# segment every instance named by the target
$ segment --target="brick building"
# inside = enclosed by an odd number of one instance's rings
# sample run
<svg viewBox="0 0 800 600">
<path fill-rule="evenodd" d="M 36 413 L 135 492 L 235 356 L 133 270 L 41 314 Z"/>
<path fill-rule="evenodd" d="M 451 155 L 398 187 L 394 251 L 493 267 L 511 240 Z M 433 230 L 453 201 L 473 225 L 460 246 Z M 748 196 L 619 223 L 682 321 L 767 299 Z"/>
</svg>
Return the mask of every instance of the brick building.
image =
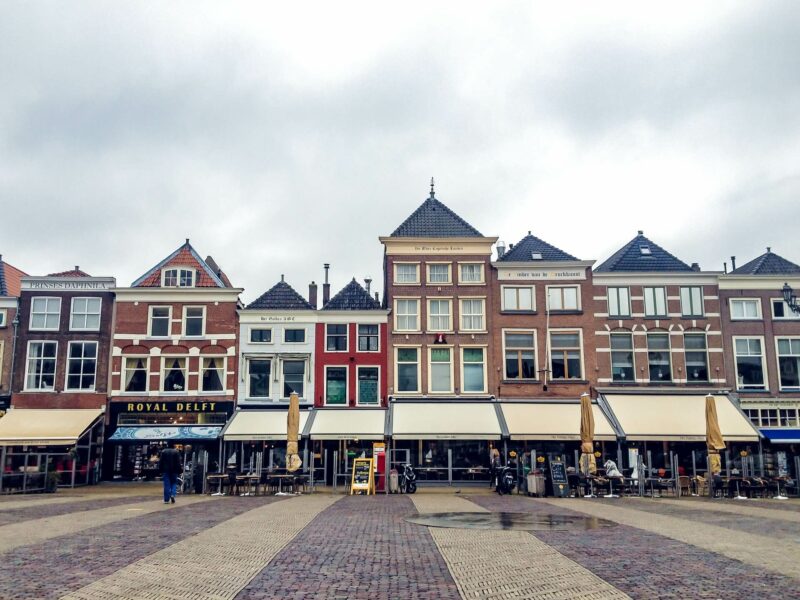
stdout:
<svg viewBox="0 0 800 600">
<path fill-rule="evenodd" d="M 11 399 L 12 369 L 14 361 L 14 348 L 15 332 L 18 327 L 15 323 L 19 299 L 21 278 L 27 274 L 4 261 L 0 254 L 0 410 L 6 410 L 10 404 Z"/>
</svg>

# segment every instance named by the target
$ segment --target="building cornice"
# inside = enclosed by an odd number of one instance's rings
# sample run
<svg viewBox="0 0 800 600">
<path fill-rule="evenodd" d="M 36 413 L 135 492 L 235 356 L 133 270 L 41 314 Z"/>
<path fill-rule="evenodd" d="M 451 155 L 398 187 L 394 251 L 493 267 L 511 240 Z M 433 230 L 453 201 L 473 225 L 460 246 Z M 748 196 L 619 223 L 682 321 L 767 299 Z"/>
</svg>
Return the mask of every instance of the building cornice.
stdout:
<svg viewBox="0 0 800 600">
<path fill-rule="evenodd" d="M 237 302 L 244 288 L 207 288 L 115 288 L 111 291 L 115 292 L 117 302 L 151 301 L 166 302 L 212 302 L 216 301 Z"/>
</svg>

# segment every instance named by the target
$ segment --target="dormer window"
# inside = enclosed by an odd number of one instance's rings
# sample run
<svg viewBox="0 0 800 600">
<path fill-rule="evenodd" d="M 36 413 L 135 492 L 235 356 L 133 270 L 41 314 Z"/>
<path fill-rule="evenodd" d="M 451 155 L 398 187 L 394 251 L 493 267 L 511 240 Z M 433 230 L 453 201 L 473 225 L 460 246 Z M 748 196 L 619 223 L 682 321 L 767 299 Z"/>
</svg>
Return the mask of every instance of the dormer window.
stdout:
<svg viewBox="0 0 800 600">
<path fill-rule="evenodd" d="M 531 255 L 532 260 L 542 260 L 543 258 L 542 253 L 540 252 L 532 252 Z"/>
<path fill-rule="evenodd" d="M 177 268 L 170 268 L 162 271 L 162 287 L 194 287 L 195 283 L 195 272 L 193 269 Z"/>
<path fill-rule="evenodd" d="M 640 246 L 640 251 L 641 255 L 643 255 L 648 256 L 652 254 L 649 246 L 643 245 L 644 246 Z"/>
</svg>

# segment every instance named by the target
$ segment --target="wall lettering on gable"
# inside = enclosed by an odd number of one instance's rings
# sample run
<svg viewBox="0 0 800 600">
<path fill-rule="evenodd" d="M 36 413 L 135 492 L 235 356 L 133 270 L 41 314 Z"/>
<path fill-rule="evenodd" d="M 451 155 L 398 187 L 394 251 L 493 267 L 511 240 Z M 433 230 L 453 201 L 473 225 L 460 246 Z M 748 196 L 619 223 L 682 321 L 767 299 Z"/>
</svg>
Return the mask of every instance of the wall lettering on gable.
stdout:
<svg viewBox="0 0 800 600">
<path fill-rule="evenodd" d="M 557 280 L 586 280 L 586 275 L 584 270 L 572 270 L 568 269 L 562 270 L 534 269 L 508 270 L 503 269 L 498 272 L 498 279 L 505 281 L 532 281 L 537 280 L 542 281 Z"/>
<path fill-rule="evenodd" d="M 298 319 L 294 316 L 261 316 L 259 320 L 266 322 L 294 322 Z"/>
</svg>

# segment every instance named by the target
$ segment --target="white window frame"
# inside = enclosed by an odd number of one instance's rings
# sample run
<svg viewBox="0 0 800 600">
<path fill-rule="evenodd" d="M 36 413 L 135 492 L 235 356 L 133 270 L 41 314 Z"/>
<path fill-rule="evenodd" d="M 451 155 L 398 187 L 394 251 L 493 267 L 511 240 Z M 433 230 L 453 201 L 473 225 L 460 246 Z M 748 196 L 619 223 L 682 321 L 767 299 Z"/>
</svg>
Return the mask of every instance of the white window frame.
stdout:
<svg viewBox="0 0 800 600">
<path fill-rule="evenodd" d="M 150 355 L 123 355 L 121 365 L 120 393 L 128 395 L 140 395 L 148 393 L 150 390 Z M 141 391 L 126 391 L 125 389 L 128 369 L 127 365 L 129 360 L 133 361 L 144 360 L 146 376 L 145 381 L 145 390 Z"/>
<path fill-rule="evenodd" d="M 324 349 L 325 353 L 337 353 L 341 354 L 350 352 L 349 341 L 350 343 L 349 334 L 350 330 L 349 323 L 325 323 L 325 344 Z M 328 327 L 332 325 L 340 326 L 344 324 L 345 330 L 345 350 L 330 350 L 328 347 L 328 341 L 329 337 L 341 337 L 341 335 L 337 334 L 333 336 L 329 336 Z"/>
<path fill-rule="evenodd" d="M 547 309 L 551 312 L 568 312 L 581 311 L 582 309 L 581 294 L 580 285 L 546 285 L 546 297 Z M 564 306 L 565 290 L 570 289 L 575 290 L 576 302 L 576 308 L 565 308 Z M 554 308 L 551 306 L 550 297 L 551 291 L 556 291 L 556 290 L 560 291 L 560 296 L 562 307 L 560 308 Z"/>
<path fill-rule="evenodd" d="M 282 338 L 284 344 L 288 344 L 297 345 L 306 344 L 308 339 L 307 331 L 307 327 L 301 327 L 294 326 L 290 327 L 284 327 L 282 331 Z M 303 338 L 303 342 L 290 342 L 286 340 L 286 332 L 290 330 L 304 330 Z"/>
<path fill-rule="evenodd" d="M 700 318 L 705 316 L 704 290 L 703 286 L 695 285 L 679 286 L 679 293 L 681 308 L 681 315 L 685 318 Z M 699 290 L 699 299 L 693 298 L 693 294 L 694 290 Z M 689 306 L 687 307 L 691 310 L 686 311 L 687 306 L 684 300 L 688 299 Z M 684 298 L 684 294 L 685 290 L 688 291 L 688 298 Z M 698 307 L 694 306 L 696 299 L 700 302 Z M 695 312 L 695 309 L 699 309 L 699 312 Z"/>
<path fill-rule="evenodd" d="M 609 339 L 609 353 L 610 379 L 615 384 L 630 382 L 631 383 L 636 383 L 637 378 L 636 361 L 636 354 L 635 337 L 633 331 L 619 329 L 610 332 L 608 339 Z M 631 344 L 632 363 L 633 375 L 632 379 L 628 380 L 622 379 L 614 379 L 614 361 L 613 357 L 616 351 L 618 353 L 625 351 L 614 349 L 611 342 L 612 336 L 622 336 L 624 335 L 630 338 Z"/>
<path fill-rule="evenodd" d="M 272 399 L 274 393 L 273 384 L 275 381 L 275 374 L 273 368 L 278 361 L 274 360 L 272 356 L 245 356 L 245 396 L 246 400 L 259 401 L 264 401 Z M 269 367 L 268 388 L 266 396 L 253 396 L 250 387 L 250 366 L 252 361 L 263 361 L 269 363 Z"/>
<path fill-rule="evenodd" d="M 163 394 L 176 395 L 186 395 L 189 390 L 189 355 L 162 355 L 161 360 L 159 378 L 159 392 Z M 166 365 L 166 360 L 183 359 L 185 365 L 183 369 L 185 385 L 184 389 L 180 391 L 168 391 L 164 389 L 165 382 L 167 371 L 172 369 L 170 366 L 169 370 Z"/>
<path fill-rule="evenodd" d="M 537 329 L 505 328 L 501 330 L 502 338 L 502 372 L 504 381 L 513 382 L 533 382 L 539 380 L 538 359 L 538 336 Z M 509 378 L 506 369 L 506 352 L 508 349 L 506 345 L 506 333 L 519 334 L 531 334 L 533 337 L 534 378 L 526 378 L 522 377 L 516 378 Z M 511 350 L 520 350 L 515 348 L 511 348 Z"/>
<path fill-rule="evenodd" d="M 147 337 L 157 339 L 167 339 L 172 337 L 172 323 L 173 307 L 170 305 L 149 305 L 148 311 Z M 156 336 L 152 334 L 153 311 L 157 308 L 168 308 L 168 331 L 166 336 Z"/>
<path fill-rule="evenodd" d="M 795 313 L 790 309 L 788 304 L 781 298 L 769 298 L 770 309 L 773 320 L 785 321 L 800 320 L 800 314 Z M 783 304 L 784 310 L 784 316 L 780 317 L 775 315 L 775 305 L 779 303 Z"/>
<path fill-rule="evenodd" d="M 227 381 L 228 377 L 228 361 L 226 355 L 200 355 L 198 378 L 198 392 L 204 395 L 224 395 L 228 389 Z M 213 390 L 207 391 L 203 389 L 203 379 L 205 371 L 206 371 L 205 362 L 211 359 L 218 359 L 222 361 L 222 376 L 221 380 L 222 386 L 222 390 Z"/>
<path fill-rule="evenodd" d="M 0 328 L 5 328 L 7 325 L 7 309 L 0 309 Z"/>
<path fill-rule="evenodd" d="M 649 336 L 654 335 L 666 337 L 668 344 L 666 351 L 669 363 L 669 379 L 664 382 L 670 384 L 675 383 L 674 370 L 674 362 L 672 356 L 672 337 L 669 331 L 659 329 L 647 331 L 645 338 L 646 343 L 647 361 L 647 381 L 650 383 L 657 383 L 659 380 L 653 380 L 650 373 L 651 369 L 649 355 L 651 351 L 649 344 Z"/>
<path fill-rule="evenodd" d="M 394 316 L 394 332 L 421 332 L 421 297 L 396 297 L 394 300 L 394 308 L 393 312 Z M 415 302 L 416 306 L 416 328 L 413 329 L 409 328 L 401 329 L 398 324 L 400 316 L 410 317 L 413 313 L 407 312 L 401 315 L 398 308 L 398 304 L 401 300 L 407 302 L 411 301 Z"/>
<path fill-rule="evenodd" d="M 555 381 L 564 381 L 568 382 L 574 380 L 571 378 L 556 378 L 552 376 L 553 371 L 552 364 L 553 353 L 552 334 L 567 333 L 572 333 L 577 332 L 579 335 L 579 342 L 581 377 L 573 381 L 584 381 L 589 377 L 586 372 L 585 357 L 585 347 L 583 337 L 583 332 L 582 328 L 568 327 L 563 328 L 551 328 L 547 333 L 548 337 L 547 340 L 549 351 L 548 362 L 547 366 L 550 380 Z"/>
<path fill-rule="evenodd" d="M 205 305 L 187 305 L 182 307 L 182 337 L 193 339 L 206 337 L 206 327 L 207 321 L 206 317 L 207 311 Z M 187 317 L 188 309 L 196 309 L 199 308 L 202 310 L 202 323 L 201 334 L 189 336 L 187 333 Z"/>
<path fill-rule="evenodd" d="M 422 351 L 421 346 L 397 345 L 394 348 L 394 386 L 395 394 L 417 394 L 421 393 L 422 387 L 421 373 Z M 416 367 L 417 369 L 417 389 L 400 391 L 398 383 L 399 367 L 398 359 L 399 351 L 405 349 L 412 349 L 416 351 L 417 355 Z M 406 365 L 411 363 L 402 363 Z"/>
<path fill-rule="evenodd" d="M 54 340 L 29 340 L 26 348 L 25 367 L 25 373 L 23 391 L 46 392 L 55 391 L 58 365 L 58 350 L 59 342 Z M 34 388 L 28 387 L 29 376 L 30 372 L 31 356 L 30 352 L 32 344 L 48 344 L 48 343 L 56 345 L 53 359 L 54 363 L 53 378 L 53 388 L 44 387 Z M 40 361 L 44 359 L 36 359 Z"/>
<path fill-rule="evenodd" d="M 488 383 L 487 379 L 488 373 L 487 361 L 488 349 L 486 346 L 472 346 L 466 345 L 459 348 L 460 364 L 460 390 L 462 394 L 486 394 Z M 480 390 L 466 390 L 465 387 L 464 368 L 466 364 L 464 360 L 464 350 L 481 350 L 483 355 L 482 368 L 483 366 L 483 388 Z M 469 363 L 471 366 L 477 363 Z"/>
<path fill-rule="evenodd" d="M 381 369 L 380 365 L 356 365 L 356 383 L 355 387 L 356 391 L 356 404 L 366 406 L 380 406 L 381 402 Z M 362 369 L 377 369 L 378 374 L 377 387 L 377 396 L 375 402 L 362 402 L 360 396 L 359 375 L 359 371 Z"/>
<path fill-rule="evenodd" d="M 669 309 L 667 290 L 666 286 L 644 286 L 642 291 L 643 295 L 644 309 L 644 314 L 645 318 L 667 318 Z M 658 301 L 657 290 L 660 290 L 663 295 L 664 309 L 663 313 L 658 312 Z M 652 293 L 653 308 L 655 312 L 651 313 L 647 310 L 648 300 L 648 292 Z"/>
<path fill-rule="evenodd" d="M 400 261 L 393 263 L 393 281 L 394 285 L 403 286 L 416 286 L 420 285 L 420 262 L 408 262 Z M 398 278 L 398 271 L 397 267 L 400 265 L 409 265 L 415 267 L 415 280 L 407 282 L 405 281 L 401 282 Z"/>
<path fill-rule="evenodd" d="M 452 272 L 452 263 L 443 261 L 431 261 L 426 263 L 426 282 L 428 285 L 435 286 L 452 285 L 453 281 Z M 431 266 L 446 266 L 447 270 L 447 277 L 446 281 L 431 281 Z"/>
<path fill-rule="evenodd" d="M 58 331 L 60 328 L 62 297 L 44 296 L 35 296 L 31 298 L 29 325 L 29 331 Z M 34 315 L 45 315 L 45 326 L 47 319 L 47 315 L 57 314 L 57 323 L 55 327 L 38 327 L 34 326 Z M 37 300 L 45 300 L 45 312 L 34 312 L 34 306 Z M 50 302 L 54 300 L 58 307 L 57 313 L 50 312 Z"/>
<path fill-rule="evenodd" d="M 97 367 L 99 360 L 99 344 L 97 341 L 87 340 L 76 340 L 74 341 L 69 341 L 67 345 L 67 353 L 65 358 L 66 362 L 66 366 L 64 376 L 64 388 L 65 392 L 82 393 L 90 393 L 96 391 L 97 379 Z M 71 347 L 78 344 L 83 344 L 81 345 L 92 344 L 95 346 L 95 368 L 92 374 L 94 378 L 94 382 L 91 388 L 72 388 L 68 386 L 69 378 L 69 370 L 71 359 Z M 81 375 L 87 374 L 82 371 Z"/>
<path fill-rule="evenodd" d="M 736 389 L 757 390 L 767 391 L 770 389 L 769 384 L 769 378 L 766 360 L 766 346 L 764 336 L 731 336 L 732 344 L 735 380 Z M 761 342 L 761 365 L 764 383 L 763 387 L 739 385 L 738 358 L 736 347 L 736 341 L 740 339 L 746 340 L 757 339 Z M 752 356 L 748 354 L 747 356 Z"/>
<path fill-rule="evenodd" d="M 248 330 L 248 343 L 251 344 L 261 345 L 274 344 L 274 332 L 272 327 L 252 326 Z M 257 341 L 253 341 L 252 337 L 254 331 L 270 331 L 270 342 Z"/>
<path fill-rule="evenodd" d="M 101 326 L 102 310 L 102 298 L 94 296 L 87 296 L 85 297 L 73 297 L 71 300 L 70 308 L 69 331 L 99 331 Z M 84 323 L 90 315 L 92 316 L 97 315 L 98 319 L 98 323 L 97 327 L 75 327 L 73 324 L 73 318 L 78 314 L 83 317 Z M 87 300 L 87 312 L 84 313 L 75 313 L 75 300 Z M 98 312 L 89 312 L 89 300 L 93 300 L 98 302 Z"/>
<path fill-rule="evenodd" d="M 788 355 L 781 355 L 779 349 L 779 340 L 789 340 L 791 345 L 791 340 L 800 341 L 800 336 L 782 335 L 778 336 L 776 335 L 774 339 L 775 348 L 776 372 L 778 380 L 779 389 L 780 391 L 795 392 L 800 391 L 800 386 L 783 386 L 781 382 L 780 357 L 784 356 L 791 357 L 800 357 L 800 355 L 796 355 L 792 354 Z"/>
<path fill-rule="evenodd" d="M 451 345 L 446 345 L 441 344 L 428 346 L 427 359 L 427 393 L 431 395 L 435 395 L 454 394 L 454 364 L 455 356 L 454 347 Z M 444 349 L 448 350 L 450 354 L 449 368 L 450 382 L 450 388 L 447 390 L 443 390 L 433 391 L 432 386 L 432 368 L 433 364 L 431 358 L 433 350 L 441 350 Z"/>
<path fill-rule="evenodd" d="M 350 370 L 348 364 L 336 365 L 324 365 L 323 382 L 323 402 L 324 406 L 346 407 L 350 406 L 349 389 Z M 329 403 L 328 398 L 328 381 L 327 374 L 330 369 L 343 369 L 345 373 L 345 394 L 343 403 Z"/>
<path fill-rule="evenodd" d="M 453 314 L 453 299 L 450 297 L 428 297 L 427 302 L 427 331 L 439 333 L 451 333 L 454 331 Z M 449 327 L 445 328 L 434 328 L 432 325 L 432 317 L 442 318 L 446 315 L 439 313 L 432 315 L 431 306 L 431 302 L 446 302 L 449 308 L 447 315 L 448 323 Z"/>
<path fill-rule="evenodd" d="M 4 357 L 4 351 L 5 347 L 4 340 L 0 339 L 0 382 L 2 382 L 3 371 Z"/>
<path fill-rule="evenodd" d="M 485 284 L 485 272 L 484 263 L 476 262 L 459 262 L 458 266 L 459 284 L 464 285 L 481 285 Z M 479 280 L 475 281 L 471 280 L 467 280 L 463 278 L 463 267 L 478 267 L 479 271 Z"/>
<path fill-rule="evenodd" d="M 367 354 L 374 354 L 381 351 L 381 325 L 378 323 L 356 323 L 356 340 L 355 349 L 356 353 Z M 377 337 L 377 350 L 360 350 L 360 340 L 362 336 L 359 328 L 363 326 L 373 326 L 377 327 L 377 334 L 366 334 L 362 337 Z"/>
<path fill-rule="evenodd" d="M 696 382 L 709 383 L 712 378 L 708 336 L 705 331 L 691 330 L 687 330 L 683 332 L 684 359 L 685 377 L 687 382 Z M 687 349 L 686 342 L 686 336 L 692 337 L 695 336 L 704 338 L 705 346 L 704 352 L 707 376 L 706 379 L 698 379 L 696 380 L 690 377 L 687 353 L 698 353 L 701 351 L 694 349 Z"/>
<path fill-rule="evenodd" d="M 459 299 L 459 312 L 460 330 L 468 332 L 483 332 L 487 331 L 486 324 L 486 302 L 484 297 L 463 297 Z M 471 313 L 467 314 L 464 308 L 465 302 L 480 302 L 481 313 Z M 465 326 L 465 317 L 469 316 L 474 320 L 476 316 L 480 316 L 481 322 L 481 327 L 477 328 L 470 328 Z"/>
<path fill-rule="evenodd" d="M 620 318 L 629 318 L 632 316 L 631 303 L 631 295 L 629 286 L 607 286 L 607 309 L 609 317 Z M 620 290 L 624 290 L 626 295 L 625 312 L 619 309 L 623 308 L 620 303 Z M 617 312 L 612 312 L 612 301 L 611 303 L 612 293 L 616 298 L 617 308 Z"/>
<path fill-rule="evenodd" d="M 161 287 L 178 288 L 192 288 L 196 287 L 197 279 L 197 270 L 189 267 L 175 266 L 169 266 L 162 269 L 161 274 Z M 166 276 L 169 271 L 176 271 L 176 285 L 166 285 Z M 192 281 L 191 285 L 181 285 L 182 275 L 185 273 L 191 273 Z"/>
<path fill-rule="evenodd" d="M 536 302 L 535 285 L 501 285 L 501 297 L 500 299 L 502 312 L 521 313 L 528 314 L 536 312 Z M 506 290 L 511 290 L 509 289 L 517 290 L 515 295 L 518 307 L 519 305 L 519 290 L 522 289 L 530 290 L 531 296 L 531 309 L 509 308 L 506 305 Z"/>
<path fill-rule="evenodd" d="M 309 379 L 311 375 L 310 368 L 310 361 L 309 357 L 303 357 L 301 358 L 288 358 L 278 361 L 280 370 L 279 379 L 279 398 L 282 400 L 288 400 L 290 396 L 284 396 L 283 393 L 285 385 L 285 378 L 284 367 L 287 362 L 304 362 L 303 379 L 303 393 L 300 397 L 300 399 L 306 399 L 309 392 Z"/>
<path fill-rule="evenodd" d="M 762 305 L 761 298 L 745 297 L 742 298 L 729 298 L 729 307 L 730 317 L 732 321 L 763 320 Z M 747 302 L 754 302 L 757 310 L 757 316 L 753 317 L 744 316 L 744 317 L 735 317 L 733 307 L 734 303 L 745 303 Z"/>
</svg>

